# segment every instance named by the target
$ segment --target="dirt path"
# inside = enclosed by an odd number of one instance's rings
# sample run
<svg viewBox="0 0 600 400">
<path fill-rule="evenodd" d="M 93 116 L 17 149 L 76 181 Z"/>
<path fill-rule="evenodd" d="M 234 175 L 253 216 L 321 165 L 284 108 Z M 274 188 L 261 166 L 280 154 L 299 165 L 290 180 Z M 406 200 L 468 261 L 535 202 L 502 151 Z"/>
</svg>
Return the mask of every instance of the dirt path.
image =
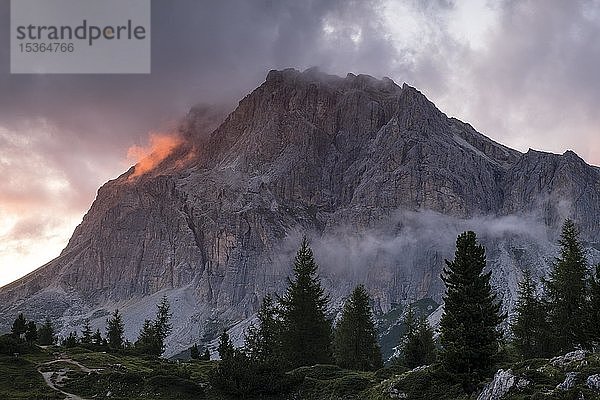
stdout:
<svg viewBox="0 0 600 400">
<path fill-rule="evenodd" d="M 71 364 L 76 366 L 83 372 L 89 373 L 97 370 L 88 368 L 78 362 L 71 359 L 65 358 L 50 361 L 42 364 L 38 367 L 38 371 L 43 377 L 46 383 L 50 388 L 59 392 L 65 395 L 67 400 L 86 400 L 81 397 L 71 393 L 66 392 L 57 386 L 59 384 L 65 380 L 67 371 L 64 369 L 57 371 L 51 371 L 45 372 L 40 369 L 45 366 L 61 362 Z"/>
</svg>

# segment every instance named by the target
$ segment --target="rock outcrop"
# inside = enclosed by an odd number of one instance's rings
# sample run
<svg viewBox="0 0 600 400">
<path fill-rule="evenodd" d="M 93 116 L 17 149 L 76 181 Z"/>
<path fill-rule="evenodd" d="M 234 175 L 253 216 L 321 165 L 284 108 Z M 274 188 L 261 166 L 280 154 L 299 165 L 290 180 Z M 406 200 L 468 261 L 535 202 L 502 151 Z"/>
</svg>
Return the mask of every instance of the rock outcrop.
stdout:
<svg viewBox="0 0 600 400">
<path fill-rule="evenodd" d="M 593 390 L 600 392 L 600 374 L 595 374 L 588 377 L 587 376 L 586 383 L 587 387 Z"/>
<path fill-rule="evenodd" d="M 477 398 L 477 400 L 499 400 L 503 398 L 515 384 L 515 382 L 517 379 L 513 374 L 511 370 L 505 370 L 499 369 L 496 373 L 493 379 L 482 391 Z"/>
<path fill-rule="evenodd" d="M 528 398 L 551 398 L 596 399 L 600 390 L 600 363 L 600 358 L 597 354 L 579 350 L 551 359 L 530 359 L 513 364 L 511 369 L 505 370 L 501 369 L 497 371 L 493 379 L 487 384 L 479 395 L 477 400 L 506 400 Z"/>
<path fill-rule="evenodd" d="M 64 332 L 90 318 L 93 326 L 101 326 L 112 307 L 122 308 L 129 337 L 133 337 L 161 294 L 168 294 L 175 308 L 172 352 L 221 327 L 252 317 L 263 294 L 282 290 L 300 235 L 307 234 L 312 240 L 325 283 L 332 295 L 334 309 L 358 280 L 366 283 L 380 312 L 388 310 L 392 304 L 430 297 L 439 301 L 444 290 L 439 277 L 444 257 L 451 257 L 456 234 L 465 229 L 477 230 L 486 246 L 494 283 L 510 307 L 522 267 L 534 267 L 534 275 L 542 275 L 553 255 L 557 229 L 567 215 L 576 220 L 590 249 L 589 258 L 598 257 L 597 235 L 600 224 L 600 172 L 569 151 L 562 155 L 531 151 L 523 154 L 488 139 L 469 125 L 443 114 L 416 88 L 365 75 L 329 76 L 312 69 L 305 71 L 270 71 L 264 83 L 240 101 L 236 109 L 208 136 L 204 112 L 194 110 L 181 126 L 184 142 L 154 170 L 136 177 L 134 168 L 100 188 L 96 199 L 59 257 L 25 277 L 0 289 L 1 317 L 5 327 L 18 310 L 40 319 L 48 315 L 62 318 Z"/>
</svg>

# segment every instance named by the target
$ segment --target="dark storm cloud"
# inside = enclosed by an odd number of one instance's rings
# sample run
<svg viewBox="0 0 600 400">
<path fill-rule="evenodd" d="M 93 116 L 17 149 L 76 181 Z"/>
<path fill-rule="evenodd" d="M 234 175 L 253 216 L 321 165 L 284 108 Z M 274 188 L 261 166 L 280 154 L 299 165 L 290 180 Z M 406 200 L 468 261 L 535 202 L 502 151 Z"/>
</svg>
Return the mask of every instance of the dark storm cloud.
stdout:
<svg viewBox="0 0 600 400">
<path fill-rule="evenodd" d="M 478 128 L 497 139 L 526 151 L 528 147 L 563 153 L 567 149 L 573 149 L 590 163 L 600 164 L 600 117 L 596 109 L 600 101 L 600 81 L 597 74 L 600 69 L 600 47 L 597 42 L 600 35 L 600 1 L 571 1 L 551 0 L 542 2 L 532 1 L 506 1 L 498 9 L 498 20 L 487 38 L 484 49 L 463 52 L 463 59 L 448 70 L 447 74 L 459 84 L 436 93 L 450 109 L 458 110 L 451 97 L 461 100 L 463 108 L 459 113 Z"/>
<path fill-rule="evenodd" d="M 330 16 L 344 22 L 350 21 L 365 27 L 365 34 L 374 33 L 376 26 L 369 27 L 369 15 L 374 14 L 377 8 L 368 1 L 353 2 L 335 1 L 306 2 L 286 1 L 238 1 L 202 2 L 187 0 L 173 1 L 153 1 L 152 6 L 152 75 L 8 75 L 8 57 L 4 51 L 0 80 L 1 95 L 0 100 L 1 117 L 5 124 L 15 119 L 37 117 L 49 118 L 73 133 L 98 141 L 97 134 L 121 144 L 126 143 L 130 137 L 172 120 L 185 112 L 186 108 L 197 102 L 232 102 L 261 82 L 269 69 L 296 66 L 303 68 L 319 64 L 325 67 L 339 66 L 357 58 L 355 53 L 362 53 L 368 60 L 378 54 L 379 62 L 384 65 L 391 48 L 385 48 L 385 40 L 356 49 L 348 38 L 336 41 L 335 45 L 323 42 L 323 19 Z M 2 44 L 4 49 L 8 48 L 7 32 L 3 31 Z M 2 25 L 8 24 L 6 8 L 2 14 Z"/>
</svg>

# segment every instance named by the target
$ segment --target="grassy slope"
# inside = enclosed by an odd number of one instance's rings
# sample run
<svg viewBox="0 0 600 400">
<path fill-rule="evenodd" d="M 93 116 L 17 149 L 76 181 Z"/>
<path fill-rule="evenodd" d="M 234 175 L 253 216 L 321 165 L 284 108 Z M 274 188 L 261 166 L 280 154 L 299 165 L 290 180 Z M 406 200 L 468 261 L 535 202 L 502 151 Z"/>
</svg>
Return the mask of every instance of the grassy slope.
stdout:
<svg viewBox="0 0 600 400">
<path fill-rule="evenodd" d="M 86 398 L 136 399 L 197 399 L 220 400 L 227 399 L 208 387 L 208 375 L 217 363 L 213 361 L 176 362 L 146 359 L 140 357 L 92 352 L 82 349 L 70 349 L 59 358 L 69 358 L 97 371 L 89 373 L 80 371 L 78 367 L 63 362 L 42 366 L 43 370 L 55 371 L 66 368 L 68 378 L 62 389 Z M 441 400 L 468 399 L 461 391 L 460 386 L 454 383 L 441 371 L 434 367 L 401 373 L 386 369 L 374 373 L 368 372 L 347 371 L 334 366 L 319 365 L 311 367 L 302 367 L 290 372 L 296 382 L 300 382 L 290 395 L 277 399 L 330 400 L 385 400 L 399 398 L 422 400 L 437 399 Z M 600 392 L 595 392 L 585 386 L 586 376 L 600 373 L 600 354 L 591 354 L 584 361 L 561 367 L 554 366 L 547 360 L 531 360 L 501 365 L 505 369 L 510 368 L 518 378 L 526 379 L 529 383 L 520 389 L 515 388 L 506 396 L 505 400 L 577 399 L 582 392 L 587 400 L 600 399 Z M 40 364 L 56 359 L 59 355 L 48 349 L 38 353 L 18 357 L 0 356 L 0 399 L 62 399 L 64 396 L 48 388 L 37 370 Z M 556 386 L 564 380 L 567 372 L 579 372 L 575 387 L 567 391 L 555 390 Z"/>
<path fill-rule="evenodd" d="M 65 387 L 66 391 L 79 394 L 84 397 L 105 396 L 110 392 L 110 399 L 199 399 L 206 398 L 204 387 L 208 379 L 208 373 L 214 366 L 216 362 L 208 362 L 198 361 L 182 363 L 171 362 L 164 360 L 156 360 L 127 355 L 119 355 L 90 352 L 79 349 L 70 353 L 73 359 L 92 369 L 100 369 L 100 371 L 83 375 L 68 382 Z"/>
<path fill-rule="evenodd" d="M 41 375 L 37 370 L 37 363 L 39 356 L 27 358 L 17 358 L 9 356 L 0 355 L 0 398 L 7 399 L 63 399 L 64 397 L 48 387 L 45 383 Z"/>
<path fill-rule="evenodd" d="M 34 354 L 27 354 L 18 358 L 5 356 L 0 356 L 0 399 L 64 399 L 65 396 L 49 388 L 45 383 L 42 376 L 36 369 L 40 368 L 44 371 L 53 371 L 66 370 L 67 379 L 61 389 L 85 398 L 101 397 L 115 399 L 204 399 L 220 399 L 214 396 L 208 397 L 204 395 L 208 373 L 216 363 L 198 361 L 178 364 L 173 362 L 153 360 L 132 356 L 92 352 L 82 349 L 60 349 L 60 355 L 47 350 Z M 58 358 L 67 358 L 76 361 L 89 368 L 99 370 L 90 373 L 82 372 L 77 366 L 62 362 L 45 365 L 41 365 Z"/>
</svg>

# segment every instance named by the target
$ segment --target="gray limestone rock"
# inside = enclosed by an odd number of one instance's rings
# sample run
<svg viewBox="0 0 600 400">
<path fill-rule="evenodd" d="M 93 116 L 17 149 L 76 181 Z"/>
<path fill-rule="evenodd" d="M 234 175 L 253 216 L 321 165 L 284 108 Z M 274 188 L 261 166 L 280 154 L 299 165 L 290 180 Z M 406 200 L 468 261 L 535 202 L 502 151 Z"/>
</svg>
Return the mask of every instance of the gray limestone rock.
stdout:
<svg viewBox="0 0 600 400">
<path fill-rule="evenodd" d="M 593 374 L 595 375 L 590 375 L 586 380 L 586 385 L 591 389 L 598 391 L 600 391 L 600 374 Z"/>
<path fill-rule="evenodd" d="M 578 372 L 568 372 L 565 377 L 565 380 L 556 387 L 556 389 L 563 390 L 568 390 L 574 387 L 576 379 L 579 374 Z"/>
<path fill-rule="evenodd" d="M 512 370 L 505 370 L 500 369 L 496 373 L 493 380 L 486 386 L 477 398 L 477 400 L 499 400 L 503 398 L 515 384 L 517 378 L 513 375 Z"/>
<path fill-rule="evenodd" d="M 132 169 L 101 187 L 94 202 L 60 256 L 32 273 L 0 289 L 0 326 L 8 327 L 18 311 L 41 321 L 46 315 L 61 319 L 64 333 L 90 319 L 94 328 L 103 326 L 107 313 L 117 306 L 123 310 L 127 335 L 132 340 L 162 294 L 166 294 L 174 305 L 174 330 L 168 353 L 182 349 L 202 336 L 209 338 L 223 326 L 242 326 L 254 314 L 264 294 L 283 290 L 301 234 L 309 235 L 335 312 L 354 284 L 364 282 L 374 298 L 377 312 L 387 312 L 393 303 L 404 303 L 427 297 L 441 302 L 444 287 L 439 277 L 445 258 L 452 258 L 455 236 L 465 229 L 475 230 L 486 247 L 493 284 L 510 310 L 522 268 L 532 267 L 534 276 L 543 276 L 557 250 L 554 245 L 563 217 L 573 217 L 581 228 L 591 260 L 600 260 L 598 237 L 600 222 L 600 169 L 588 165 L 571 151 L 561 155 L 530 151 L 523 155 L 480 134 L 470 125 L 446 116 L 417 89 L 364 75 L 329 76 L 312 69 L 304 72 L 291 69 L 269 72 L 265 82 L 245 97 L 215 130 L 219 116 L 197 107 L 182 121 L 183 144 L 153 170 L 136 178 Z"/>
</svg>

